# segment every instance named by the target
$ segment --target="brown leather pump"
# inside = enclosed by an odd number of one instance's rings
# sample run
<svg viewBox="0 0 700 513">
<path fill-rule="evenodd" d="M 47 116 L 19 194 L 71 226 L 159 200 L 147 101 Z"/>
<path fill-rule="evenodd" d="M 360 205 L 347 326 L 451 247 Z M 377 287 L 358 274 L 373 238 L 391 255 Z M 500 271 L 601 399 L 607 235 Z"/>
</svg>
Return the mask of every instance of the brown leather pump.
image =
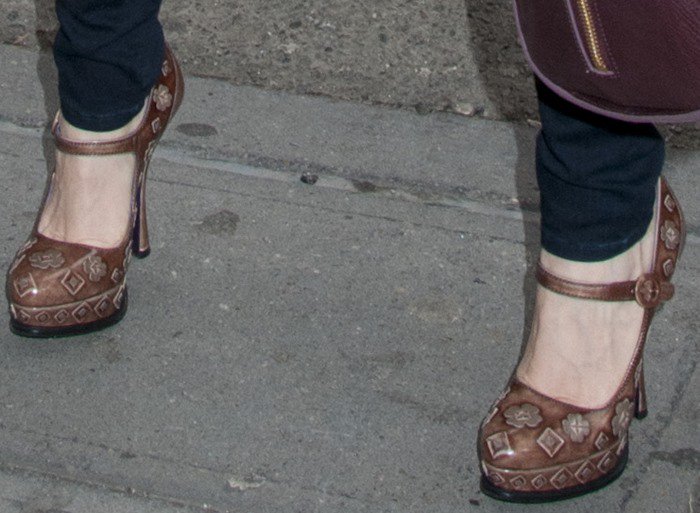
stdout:
<svg viewBox="0 0 700 513">
<path fill-rule="evenodd" d="M 54 240 L 39 233 L 35 227 L 29 239 L 16 255 L 8 274 L 6 288 L 11 316 L 10 327 L 15 334 L 30 337 L 53 337 L 74 335 L 98 330 L 114 324 L 124 316 L 127 306 L 127 291 L 125 278 L 131 255 L 146 257 L 150 251 L 147 228 L 145 196 L 146 176 L 152 153 L 164 130 L 181 103 L 184 91 L 184 83 L 181 69 L 170 49 L 166 47 L 161 73 L 151 92 L 143 122 L 133 133 L 121 139 L 108 142 L 78 143 L 66 140 L 61 136 L 59 124 L 54 121 L 53 132 L 57 149 L 66 153 L 78 155 L 110 155 L 130 152 L 135 154 L 137 165 L 132 186 L 132 202 L 128 229 L 119 245 L 112 248 L 101 248 Z"/>
<path fill-rule="evenodd" d="M 540 267 L 537 272 L 538 283 L 558 293 L 573 297 L 601 301 L 637 301 L 645 310 L 636 350 L 623 381 L 605 406 L 599 409 L 586 409 L 545 396 L 521 382 L 514 376 L 482 424 L 478 447 L 482 470 L 482 490 L 488 495 L 498 499 L 515 502 L 545 502 L 578 496 L 600 488 L 617 478 L 625 468 L 628 455 L 628 429 L 633 417 L 643 418 L 647 413 L 642 360 L 643 347 L 654 312 L 659 305 L 673 296 L 674 288 L 670 283 L 684 242 L 684 226 L 683 217 L 677 201 L 665 180 L 661 179 L 658 189 L 655 256 L 652 268 L 636 281 L 594 285 L 577 283 L 556 277 Z"/>
</svg>

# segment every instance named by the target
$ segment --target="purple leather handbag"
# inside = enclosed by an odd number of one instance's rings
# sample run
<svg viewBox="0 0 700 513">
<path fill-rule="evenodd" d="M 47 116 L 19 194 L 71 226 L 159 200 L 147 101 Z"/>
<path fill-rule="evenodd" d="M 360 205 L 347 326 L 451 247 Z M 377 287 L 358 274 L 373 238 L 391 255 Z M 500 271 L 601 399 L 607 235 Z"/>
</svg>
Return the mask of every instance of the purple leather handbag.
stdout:
<svg viewBox="0 0 700 513">
<path fill-rule="evenodd" d="M 700 122 L 700 0 L 515 0 L 515 10 L 523 48 L 536 75 L 555 92 L 572 102 L 593 111 L 619 119 L 636 122 Z"/>
</svg>

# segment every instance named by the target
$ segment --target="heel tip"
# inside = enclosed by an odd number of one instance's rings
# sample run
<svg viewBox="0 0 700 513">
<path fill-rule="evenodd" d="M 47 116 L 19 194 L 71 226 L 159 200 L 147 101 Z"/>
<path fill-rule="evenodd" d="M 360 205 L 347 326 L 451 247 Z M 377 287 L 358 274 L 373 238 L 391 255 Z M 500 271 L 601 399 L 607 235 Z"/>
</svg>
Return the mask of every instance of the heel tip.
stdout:
<svg viewBox="0 0 700 513">
<path fill-rule="evenodd" d="M 635 418 L 641 420 L 647 417 L 648 413 L 648 410 L 644 409 L 644 410 L 635 412 Z"/>
<path fill-rule="evenodd" d="M 140 259 L 141 259 L 145 258 L 149 256 L 151 252 L 150 248 L 144 249 L 146 250 L 134 249 L 132 252 L 134 257 Z"/>
</svg>

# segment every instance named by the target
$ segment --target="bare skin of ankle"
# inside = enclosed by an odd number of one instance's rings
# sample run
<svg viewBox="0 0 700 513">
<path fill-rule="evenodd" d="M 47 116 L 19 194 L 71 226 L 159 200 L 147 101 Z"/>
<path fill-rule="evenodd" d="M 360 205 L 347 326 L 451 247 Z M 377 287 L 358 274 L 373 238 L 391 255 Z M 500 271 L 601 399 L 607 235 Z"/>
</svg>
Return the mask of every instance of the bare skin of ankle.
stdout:
<svg viewBox="0 0 700 513">
<path fill-rule="evenodd" d="M 522 359 L 516 372 L 518 378 L 532 388 L 550 397 L 584 408 L 600 408 L 606 405 L 621 384 L 638 344 L 644 310 L 634 301 L 612 302 L 572 298 L 548 290 L 538 285 L 532 330 Z M 544 268 L 559 277 L 584 283 L 607 283 L 632 280 L 649 271 L 652 264 L 655 240 L 655 218 L 644 237 L 626 252 L 606 261 L 588 263 L 565 260 L 543 250 L 540 259 Z"/>
<path fill-rule="evenodd" d="M 116 247 L 124 238 L 129 228 L 132 189 L 135 167 L 135 157 L 132 153 L 104 156 L 82 156 L 66 154 L 57 150 L 55 171 L 50 186 L 50 190 L 43 208 L 38 228 L 39 233 L 56 240 L 105 248 Z M 77 142 L 98 142 L 113 141 L 128 135 L 138 127 L 146 111 L 145 105 L 141 112 L 122 128 L 108 132 L 91 132 L 75 127 L 60 117 L 59 124 L 62 136 L 66 139 Z"/>
</svg>

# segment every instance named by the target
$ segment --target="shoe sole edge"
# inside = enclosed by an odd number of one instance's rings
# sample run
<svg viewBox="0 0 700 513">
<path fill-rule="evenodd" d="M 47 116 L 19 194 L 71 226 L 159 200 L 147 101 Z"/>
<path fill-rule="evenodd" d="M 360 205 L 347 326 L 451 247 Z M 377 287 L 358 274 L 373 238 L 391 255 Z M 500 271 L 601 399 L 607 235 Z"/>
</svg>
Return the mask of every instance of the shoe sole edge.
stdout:
<svg viewBox="0 0 700 513">
<path fill-rule="evenodd" d="M 493 484 L 486 476 L 482 474 L 480 485 L 481 490 L 485 495 L 498 500 L 507 502 L 531 504 L 554 502 L 570 499 L 582 496 L 600 489 L 608 485 L 617 479 L 623 472 L 627 464 L 628 458 L 628 450 L 626 447 L 624 452 L 620 458 L 616 466 L 608 473 L 588 483 L 553 491 L 541 492 L 522 492 L 506 490 L 500 488 Z"/>
<path fill-rule="evenodd" d="M 79 324 L 61 327 L 41 327 L 24 324 L 14 319 L 10 319 L 9 326 L 11 332 L 18 336 L 28 338 L 43 339 L 69 337 L 79 335 L 87 334 L 100 331 L 113 325 L 122 320 L 126 313 L 128 304 L 128 294 L 125 289 L 121 307 L 108 317 L 83 324 Z"/>
</svg>

